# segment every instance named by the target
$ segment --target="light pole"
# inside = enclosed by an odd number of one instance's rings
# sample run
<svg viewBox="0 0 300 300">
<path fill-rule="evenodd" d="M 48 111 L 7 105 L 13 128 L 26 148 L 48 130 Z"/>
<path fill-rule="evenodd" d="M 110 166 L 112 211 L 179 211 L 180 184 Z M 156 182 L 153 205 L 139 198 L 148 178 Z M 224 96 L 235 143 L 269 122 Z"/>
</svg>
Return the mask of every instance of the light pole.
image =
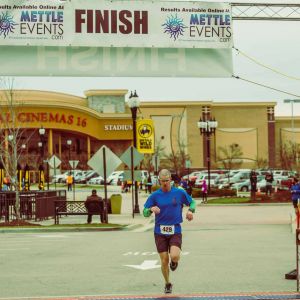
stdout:
<svg viewBox="0 0 300 300">
<path fill-rule="evenodd" d="M 290 103 L 291 105 L 291 117 L 292 135 L 292 146 L 294 150 L 295 148 L 296 167 L 298 164 L 298 153 L 296 145 L 295 135 L 294 120 L 294 103 L 300 103 L 300 99 L 286 99 L 285 98 L 284 103 Z"/>
<path fill-rule="evenodd" d="M 26 150 L 26 144 L 22 144 L 21 147 L 21 151 L 23 159 L 23 162 L 24 160 L 27 164 L 27 153 L 25 152 Z"/>
<path fill-rule="evenodd" d="M 204 136 L 206 140 L 206 157 L 208 173 L 208 192 L 210 192 L 210 168 L 211 164 L 210 159 L 210 136 L 214 134 L 216 129 L 218 125 L 218 122 L 214 119 L 210 118 L 210 120 L 206 120 L 202 121 L 201 117 L 198 123 L 197 121 L 197 125 L 200 130 L 200 134 Z"/>
<path fill-rule="evenodd" d="M 71 156 L 71 150 L 72 140 L 68 139 L 67 141 L 68 149 L 68 158 L 70 164 Z"/>
<path fill-rule="evenodd" d="M 44 189 L 45 181 L 44 164 L 45 146 L 45 135 L 46 131 L 44 127 L 42 125 L 40 129 L 39 128 L 40 142 L 38 142 L 38 145 L 40 149 L 41 159 L 41 163 L 39 167 L 39 189 L 42 190 Z M 47 175 L 47 188 L 49 191 L 49 173 Z M 47 166 L 47 171 L 49 172 L 48 167 Z M 48 161 L 47 159 L 47 163 L 48 165 Z"/>
<path fill-rule="evenodd" d="M 137 111 L 139 107 L 140 103 L 140 100 L 135 90 L 134 95 L 131 90 L 131 93 L 128 100 L 128 105 L 130 108 L 132 116 L 133 126 L 133 145 L 135 149 L 137 145 L 136 132 L 136 125 Z M 135 180 L 134 179 L 135 196 L 135 200 L 134 213 L 140 213 L 139 205 L 138 200 L 138 190 L 137 181 Z M 131 165 L 131 172 L 133 175 L 134 171 L 133 160 L 132 158 Z"/>
<path fill-rule="evenodd" d="M 73 175 L 74 171 L 73 171 L 71 175 L 71 170 L 69 173 L 69 176 L 72 176 L 72 183 L 70 182 L 71 181 L 67 182 L 68 188 L 68 192 L 70 189 L 71 191 L 73 186 L 73 199 L 74 201 L 75 199 L 75 186 L 74 173 Z M 69 152 L 68 157 L 69 165 L 70 165 L 72 170 L 75 169 L 72 167 L 74 166 L 70 164 L 71 157 L 71 150 L 72 140 L 70 139 L 67 140 L 68 150 Z M 66 180 L 68 181 L 68 179 Z"/>
</svg>

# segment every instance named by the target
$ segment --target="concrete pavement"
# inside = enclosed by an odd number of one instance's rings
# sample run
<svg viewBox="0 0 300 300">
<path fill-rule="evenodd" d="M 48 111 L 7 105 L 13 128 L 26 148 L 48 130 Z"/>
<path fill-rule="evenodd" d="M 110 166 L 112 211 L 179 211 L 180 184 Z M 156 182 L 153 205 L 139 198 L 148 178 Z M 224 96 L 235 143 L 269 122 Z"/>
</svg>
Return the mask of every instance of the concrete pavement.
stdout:
<svg viewBox="0 0 300 300">
<path fill-rule="evenodd" d="M 139 265 L 145 260 L 159 260 L 155 250 L 152 233 L 153 227 L 153 217 L 145 218 L 140 214 L 132 217 L 132 203 L 131 194 L 122 194 L 122 206 L 120 215 L 109 215 L 109 222 L 129 225 L 130 231 L 120 232 L 74 232 L 69 233 L 19 234 L 9 233 L 0 235 L 0 299 L 109 299 L 113 298 L 124 299 L 122 295 L 127 294 L 126 299 L 139 299 L 141 294 L 146 295 L 141 298 L 154 298 L 165 299 L 164 295 L 159 294 L 162 290 L 162 279 L 159 269 L 144 271 L 129 268 L 128 265 Z M 265 205 L 203 205 L 196 199 L 198 206 L 192 222 L 183 221 L 184 239 L 184 251 L 187 255 L 182 255 L 182 262 L 177 271 L 171 274 L 175 287 L 173 297 L 185 299 L 184 294 L 198 294 L 193 298 L 246 300 L 263 299 L 299 299 L 299 294 L 295 292 L 297 282 L 284 279 L 284 274 L 295 268 L 295 238 L 291 228 L 292 205 L 287 204 Z M 61 219 L 61 224 L 86 224 L 86 216 L 68 216 Z M 84 200 L 90 191 L 77 189 L 76 200 Z M 148 196 L 143 191 L 139 196 L 140 211 Z M 120 192 L 117 187 L 110 187 L 109 195 Z M 41 224 L 53 224 L 53 220 L 42 221 Z M 68 192 L 68 200 L 73 200 L 73 193 Z M 93 216 L 93 221 L 98 223 L 98 216 Z"/>
<path fill-rule="evenodd" d="M 186 226 L 190 228 L 202 226 L 219 225 L 239 225 L 243 224 L 247 225 L 256 224 L 284 224 L 293 225 L 294 211 L 292 205 L 287 203 L 280 204 L 245 204 L 223 205 L 218 205 L 202 204 L 200 199 L 195 199 L 197 207 L 193 222 L 188 223 Z M 133 206 L 132 193 L 121 193 L 121 186 L 108 186 L 108 198 L 113 194 L 122 194 L 121 214 L 109 214 L 109 223 L 116 224 L 130 225 L 129 228 L 137 231 L 144 230 L 136 227 L 145 227 L 144 229 L 152 228 L 154 219 L 153 216 L 145 219 L 142 215 L 143 206 L 149 195 L 143 191 L 139 192 L 139 201 L 140 214 L 133 214 Z M 85 224 L 87 216 L 68 216 L 60 218 L 60 224 Z M 75 199 L 79 201 L 84 201 L 91 192 L 91 190 L 77 188 L 75 192 Z M 38 222 L 43 225 L 53 225 L 53 219 Z M 74 192 L 67 192 L 67 200 L 74 200 Z M 99 216 L 93 216 L 93 223 L 99 223 Z M 98 191 L 99 196 L 104 197 L 104 191 Z"/>
</svg>

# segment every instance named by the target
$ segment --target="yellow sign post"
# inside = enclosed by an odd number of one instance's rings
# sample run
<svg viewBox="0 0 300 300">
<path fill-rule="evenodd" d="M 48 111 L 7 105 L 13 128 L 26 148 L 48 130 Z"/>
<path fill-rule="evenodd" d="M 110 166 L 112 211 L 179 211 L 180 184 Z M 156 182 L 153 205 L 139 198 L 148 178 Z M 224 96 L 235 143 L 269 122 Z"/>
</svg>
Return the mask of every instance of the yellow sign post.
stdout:
<svg viewBox="0 0 300 300">
<path fill-rule="evenodd" d="M 137 130 L 136 134 L 137 140 L 137 150 L 141 153 L 154 153 L 155 140 L 154 139 L 154 127 L 153 120 L 151 119 L 141 119 L 137 121 L 136 131 Z"/>
</svg>

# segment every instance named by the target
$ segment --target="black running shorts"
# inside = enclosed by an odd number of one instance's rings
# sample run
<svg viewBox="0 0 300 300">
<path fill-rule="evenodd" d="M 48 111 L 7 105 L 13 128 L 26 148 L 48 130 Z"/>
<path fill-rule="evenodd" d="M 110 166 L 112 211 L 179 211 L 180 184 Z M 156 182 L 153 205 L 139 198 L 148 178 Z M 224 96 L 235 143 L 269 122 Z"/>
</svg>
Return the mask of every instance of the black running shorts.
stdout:
<svg viewBox="0 0 300 300">
<path fill-rule="evenodd" d="M 182 235 L 181 233 L 177 233 L 177 234 L 170 235 L 166 235 L 154 234 L 156 246 L 159 253 L 164 252 L 169 252 L 171 246 L 176 246 L 180 248 L 181 250 L 182 240 Z"/>
</svg>

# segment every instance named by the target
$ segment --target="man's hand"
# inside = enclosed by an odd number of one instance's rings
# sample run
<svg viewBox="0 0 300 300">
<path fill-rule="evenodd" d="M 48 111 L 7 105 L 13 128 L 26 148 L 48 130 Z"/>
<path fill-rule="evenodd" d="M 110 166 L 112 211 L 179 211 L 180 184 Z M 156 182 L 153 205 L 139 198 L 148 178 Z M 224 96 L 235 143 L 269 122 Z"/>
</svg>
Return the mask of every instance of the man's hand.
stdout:
<svg viewBox="0 0 300 300">
<path fill-rule="evenodd" d="M 149 209 L 155 214 L 159 214 L 160 212 L 160 208 L 156 206 L 154 206 Z"/>
<path fill-rule="evenodd" d="M 189 221 L 193 220 L 193 213 L 192 212 L 188 210 L 186 214 L 186 219 Z"/>
</svg>

